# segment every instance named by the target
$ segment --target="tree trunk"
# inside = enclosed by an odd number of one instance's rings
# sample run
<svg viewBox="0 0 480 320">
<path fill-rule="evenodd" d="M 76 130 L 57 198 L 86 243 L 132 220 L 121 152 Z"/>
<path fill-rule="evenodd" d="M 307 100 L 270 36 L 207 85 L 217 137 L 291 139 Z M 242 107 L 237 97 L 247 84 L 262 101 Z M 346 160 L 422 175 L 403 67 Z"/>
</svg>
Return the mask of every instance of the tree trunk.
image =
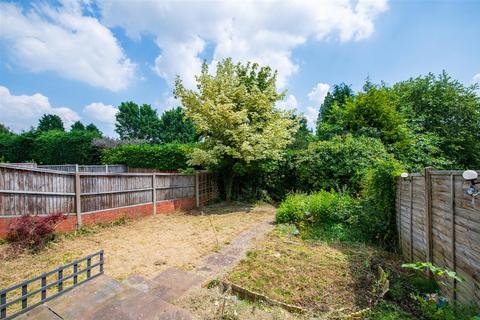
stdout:
<svg viewBox="0 0 480 320">
<path fill-rule="evenodd" d="M 234 174 L 233 170 L 226 170 L 226 172 L 224 174 L 224 188 L 226 201 L 231 201 L 232 191 L 233 184 L 234 178 Z"/>
</svg>

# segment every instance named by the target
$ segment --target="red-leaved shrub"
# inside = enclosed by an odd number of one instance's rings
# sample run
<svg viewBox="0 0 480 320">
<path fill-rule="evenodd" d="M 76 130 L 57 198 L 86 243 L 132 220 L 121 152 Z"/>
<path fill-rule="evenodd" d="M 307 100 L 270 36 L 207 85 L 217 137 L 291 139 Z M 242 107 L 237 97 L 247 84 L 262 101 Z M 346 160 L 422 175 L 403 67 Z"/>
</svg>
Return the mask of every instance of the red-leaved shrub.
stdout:
<svg viewBox="0 0 480 320">
<path fill-rule="evenodd" d="M 20 246 L 34 250 L 40 249 L 42 247 L 49 241 L 53 239 L 56 226 L 62 220 L 67 218 L 63 213 L 54 213 L 46 216 L 38 216 L 24 215 L 10 225 L 7 236 L 7 240 Z"/>
</svg>

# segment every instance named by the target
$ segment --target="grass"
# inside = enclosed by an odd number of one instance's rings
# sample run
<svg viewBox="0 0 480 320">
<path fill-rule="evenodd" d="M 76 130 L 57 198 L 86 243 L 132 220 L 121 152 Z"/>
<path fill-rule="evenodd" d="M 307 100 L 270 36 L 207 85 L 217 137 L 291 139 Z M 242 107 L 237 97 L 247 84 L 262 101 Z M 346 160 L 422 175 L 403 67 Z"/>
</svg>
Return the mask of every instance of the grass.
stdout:
<svg viewBox="0 0 480 320">
<path fill-rule="evenodd" d="M 350 316 L 356 319 L 383 320 L 435 319 L 442 320 L 480 320 L 474 317 L 479 312 L 472 306 L 456 306 L 448 304 L 441 308 L 437 308 L 436 304 L 422 303 L 421 294 L 440 292 L 438 283 L 422 274 L 401 268 L 401 261 L 399 257 L 377 248 L 346 239 L 339 240 L 334 235 L 345 234 L 342 230 L 321 235 L 319 230 L 315 231 L 318 236 L 313 237 L 304 230 L 300 231 L 293 225 L 280 224 L 263 240 L 258 241 L 254 250 L 249 251 L 246 258 L 226 276 L 226 280 L 281 302 L 302 307 L 320 319 L 334 319 Z M 379 266 L 385 272 L 388 283 L 379 280 Z M 389 288 L 385 295 L 379 296 L 376 292 L 385 287 Z"/>
<path fill-rule="evenodd" d="M 299 306 L 321 314 L 327 313 L 341 315 L 345 315 L 362 309 L 368 306 L 373 299 L 370 288 L 375 276 L 371 263 L 373 256 L 382 257 L 386 259 L 394 259 L 394 257 L 382 251 L 361 244 L 327 243 L 316 241 L 306 241 L 294 236 L 297 232 L 295 227 L 290 225 L 280 225 L 269 235 L 263 240 L 256 244 L 256 248 L 248 253 L 246 258 L 227 276 L 227 280 L 250 290 L 255 291 L 282 302 Z"/>
<path fill-rule="evenodd" d="M 38 253 L 24 252 L 9 256 L 11 246 L 7 243 L 0 244 L 0 288 L 5 288 L 95 252 L 101 249 L 105 250 L 105 273 L 120 281 L 134 274 L 150 278 L 170 267 L 187 269 L 192 267 L 204 256 L 229 242 L 239 234 L 259 222 L 273 219 L 274 208 L 267 206 L 235 206 L 228 204 L 216 204 L 215 208 L 206 208 L 207 215 L 191 215 L 179 212 L 167 215 L 157 215 L 130 221 L 120 220 L 113 223 L 83 228 L 75 233 L 62 234 Z"/>
</svg>

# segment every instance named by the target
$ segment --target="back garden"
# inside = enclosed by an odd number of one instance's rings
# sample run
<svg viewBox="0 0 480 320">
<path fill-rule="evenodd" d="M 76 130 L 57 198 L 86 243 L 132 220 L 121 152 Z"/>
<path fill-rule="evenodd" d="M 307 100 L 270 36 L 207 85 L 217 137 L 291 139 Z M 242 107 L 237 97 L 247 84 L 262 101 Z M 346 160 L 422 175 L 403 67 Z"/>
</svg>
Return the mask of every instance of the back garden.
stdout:
<svg viewBox="0 0 480 320">
<path fill-rule="evenodd" d="M 347 84 L 337 84 L 327 95 L 320 109 L 315 132 L 309 130 L 304 116 L 277 108 L 275 104 L 286 96 L 276 88 L 276 73 L 269 68 L 251 64 L 236 64 L 227 59 L 219 63 L 213 75 L 205 65 L 197 79 L 198 90 L 186 89 L 178 78 L 174 92 L 184 106 L 158 116 L 150 106 L 127 102 L 120 104 L 116 126 L 120 139 L 104 138 L 98 130 L 77 125 L 67 132 L 54 116 L 44 116 L 37 128 L 17 135 L 6 129 L 0 135 L 0 158 L 7 162 L 34 161 L 41 164 L 80 163 L 124 164 L 129 167 L 147 170 L 179 170 L 187 174 L 202 168 L 215 173 L 224 202 L 205 207 L 200 215 L 176 214 L 144 218 L 136 221 L 125 220 L 55 236 L 49 234 L 35 246 L 18 247 L 13 241 L 0 244 L 2 259 L 0 287 L 8 286 L 35 274 L 53 264 L 65 263 L 99 247 L 109 249 L 108 273 L 120 281 L 133 273 L 148 277 L 169 265 L 191 270 L 202 256 L 226 246 L 240 233 L 263 221 L 275 220 L 273 230 L 252 243 L 244 259 L 231 270 L 182 297 L 176 304 L 202 319 L 480 319 L 475 291 L 470 302 L 458 303 L 444 297 L 442 287 L 448 287 L 452 279 L 462 283 L 463 278 L 451 270 L 422 261 L 405 261 L 400 254 L 396 222 L 396 182 L 402 172 L 420 172 L 427 167 L 443 170 L 480 169 L 480 98 L 477 87 L 463 85 L 444 72 L 438 76 L 430 74 L 391 85 L 366 82 L 361 92 L 354 92 Z M 122 240 L 128 238 L 132 246 L 127 247 Z M 131 257 L 127 263 L 120 263 L 127 256 Z"/>
</svg>

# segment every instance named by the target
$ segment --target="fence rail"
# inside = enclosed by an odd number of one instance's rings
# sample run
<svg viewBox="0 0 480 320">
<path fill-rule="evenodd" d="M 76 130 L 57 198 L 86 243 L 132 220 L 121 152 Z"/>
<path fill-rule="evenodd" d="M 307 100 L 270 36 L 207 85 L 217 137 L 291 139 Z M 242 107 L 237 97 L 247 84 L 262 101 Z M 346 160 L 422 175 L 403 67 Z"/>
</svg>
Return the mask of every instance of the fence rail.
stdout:
<svg viewBox="0 0 480 320">
<path fill-rule="evenodd" d="M 85 165 L 69 164 L 64 165 L 36 165 L 37 168 L 69 172 L 93 172 L 98 173 L 96 172 L 118 173 L 124 173 L 128 172 L 127 166 L 123 165 Z"/>
<path fill-rule="evenodd" d="M 217 188 L 213 174 L 205 172 L 199 172 L 195 174 L 163 173 L 105 173 L 79 172 L 75 173 L 18 167 L 6 165 L 0 165 L 0 218 L 29 214 L 34 215 L 41 215 L 59 212 L 70 214 L 76 214 L 80 224 L 82 214 L 99 211 L 151 203 L 155 204 L 160 201 L 190 198 L 196 200 L 197 206 L 202 205 L 217 196 Z"/>
<path fill-rule="evenodd" d="M 0 290 L 0 319 L 12 319 L 16 316 L 29 310 L 72 289 L 85 282 L 103 274 L 104 264 L 104 251 L 100 251 L 38 276 L 13 286 Z M 52 276 L 55 280 L 52 281 Z M 33 290 L 28 290 L 33 287 Z"/>
<path fill-rule="evenodd" d="M 444 288 L 444 294 L 451 300 L 466 303 L 474 302 L 480 307 L 480 198 L 474 198 L 466 194 L 469 183 L 462 178 L 462 171 L 439 171 L 427 169 L 421 174 L 409 174 L 408 178 L 398 178 L 397 185 L 396 210 L 397 225 L 400 247 L 405 258 L 411 261 L 426 261 L 454 271 L 466 280 L 464 282 L 450 281 L 451 289 Z"/>
</svg>

